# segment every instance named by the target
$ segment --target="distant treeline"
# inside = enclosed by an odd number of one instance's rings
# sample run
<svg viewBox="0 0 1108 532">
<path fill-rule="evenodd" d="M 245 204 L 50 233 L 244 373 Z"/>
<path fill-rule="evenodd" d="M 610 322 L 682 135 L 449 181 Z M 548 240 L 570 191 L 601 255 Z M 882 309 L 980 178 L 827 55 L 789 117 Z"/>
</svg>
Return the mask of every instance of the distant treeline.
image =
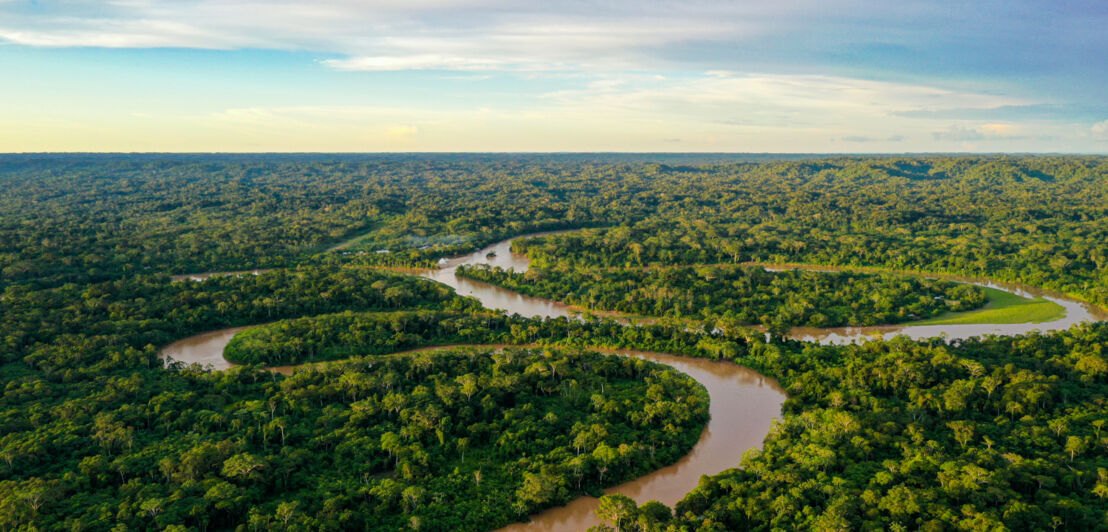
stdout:
<svg viewBox="0 0 1108 532">
<path fill-rule="evenodd" d="M 988 276 L 1061 290 L 1103 304 L 1108 301 L 1108 157 L 1030 156 L 837 157 L 807 160 L 710 163 L 532 156 L 0 156 L 0 530 L 346 530 L 350 529 L 487 530 L 661 465 L 687 451 L 706 420 L 703 391 L 681 375 L 648 364 L 585 353 L 576 346 L 627 347 L 733 360 L 777 379 L 789 395 L 781 422 L 740 467 L 709 476 L 673 510 L 606 497 L 603 516 L 619 530 L 1100 530 L 1108 513 L 1108 325 L 1099 322 L 1056 333 L 955 342 L 894 340 L 820 347 L 708 322 L 694 330 L 674 320 L 633 328 L 608 320 L 537 320 L 495 315 L 438 284 L 365 266 L 426 263 L 452 252 L 540 228 L 605 226 L 517 243 L 539 272 L 689 267 L 695 275 L 657 282 L 712 292 L 720 284 L 697 273 L 701 265 L 753 261 L 856 265 Z M 352 361 L 281 376 L 252 365 L 217 373 L 161 362 L 157 346 L 206 330 L 274 322 L 243 337 L 245 360 L 270 363 L 307 359 L 309 345 L 314 359 L 356 355 Z M 457 340 L 551 346 L 388 358 L 388 350 Z M 168 273 L 275 267 L 267 274 L 172 283 Z M 390 253 L 325 253 L 325 249 L 362 233 L 361 249 Z M 789 313 L 785 296 L 765 314 Z"/>
<path fill-rule="evenodd" d="M 1108 158 L 1097 156 L 1004 156 L 832 157 L 802 160 L 666 162 L 669 156 L 537 156 L 145 155 L 0 156 L 0 254 L 0 286 L 29 283 L 45 287 L 157 272 L 176 273 L 286 266 L 328 260 L 389 265 L 425 265 L 446 254 L 470 250 L 498 239 L 541 229 L 620 225 L 582 237 L 558 237 L 565 252 L 556 260 L 590 265 L 687 264 L 752 261 L 863 265 L 994 277 L 1057 289 L 1100 303 L 1108 302 L 1107 260 L 1104 243 L 1108 238 Z M 390 252 L 350 256 L 318 253 L 359 234 L 359 249 Z"/>
</svg>

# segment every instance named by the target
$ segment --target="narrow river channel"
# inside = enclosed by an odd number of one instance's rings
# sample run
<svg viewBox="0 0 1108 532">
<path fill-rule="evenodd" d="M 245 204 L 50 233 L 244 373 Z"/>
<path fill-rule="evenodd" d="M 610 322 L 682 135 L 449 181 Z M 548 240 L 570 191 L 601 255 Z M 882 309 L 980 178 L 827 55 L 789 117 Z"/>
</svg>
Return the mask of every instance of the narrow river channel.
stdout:
<svg viewBox="0 0 1108 532">
<path fill-rule="evenodd" d="M 1009 336 L 1025 334 L 1034 330 L 1045 332 L 1067 329 L 1078 322 L 1108 320 L 1108 314 L 1096 307 L 1067 297 L 1062 294 L 1024 285 L 950 276 L 942 276 L 950 279 L 998 289 L 1028 298 L 1041 297 L 1065 308 L 1065 314 L 1058 319 L 1042 323 L 914 325 L 909 324 L 832 328 L 795 327 L 789 335 L 794 339 L 825 344 L 844 344 L 877 338 L 890 339 L 901 334 L 916 340 L 943 336 L 949 340 L 962 339 L 989 334 Z M 521 272 L 528 270 L 529 262 L 527 256 L 510 252 L 510 241 L 502 241 L 474 253 L 446 261 L 436 270 L 416 270 L 412 272 L 452 287 L 461 295 L 477 297 L 486 308 L 504 310 L 526 316 L 558 317 L 572 315 L 572 307 L 561 303 L 528 296 L 483 282 L 456 276 L 456 268 L 461 265 L 487 264 Z M 813 270 L 837 271 L 837 269 L 820 267 Z M 766 266 L 766 270 L 780 270 L 786 268 Z"/>
<path fill-rule="evenodd" d="M 701 476 L 714 474 L 737 465 L 747 450 L 760 447 L 774 419 L 780 417 L 785 394 L 776 381 L 733 363 L 637 351 L 611 351 L 616 353 L 661 363 L 685 373 L 705 386 L 710 396 L 711 419 L 691 452 L 676 463 L 606 491 L 627 495 L 640 504 L 653 499 L 672 506 L 696 486 Z M 991 283 L 993 287 L 1028 296 L 1042 296 L 1066 308 L 1066 315 L 1057 320 L 1041 324 L 888 326 L 824 329 L 795 328 L 793 338 L 829 344 L 862 341 L 879 336 L 886 338 L 902 334 L 916 339 L 945 335 L 949 340 L 987 334 L 1014 335 L 1034 330 L 1049 331 L 1067 328 L 1074 323 L 1105 318 L 1096 308 L 1057 294 L 1047 293 L 1028 287 Z M 560 303 L 524 295 L 491 284 L 455 276 L 457 267 L 464 264 L 488 264 L 525 272 L 529 265 L 528 257 L 510 252 L 510 239 L 470 254 L 444 261 L 438 269 L 413 270 L 414 274 L 451 286 L 459 295 L 476 297 L 486 307 L 530 317 L 571 316 L 571 307 Z M 531 522 L 512 525 L 501 530 L 510 532 L 531 531 L 577 532 L 599 523 L 594 512 L 598 499 L 582 496 L 563 507 L 553 508 L 531 517 Z M 246 327 L 204 333 L 172 343 L 161 349 L 165 358 L 188 363 L 200 363 L 218 371 L 232 366 L 223 357 L 223 350 L 234 334 Z M 201 280 L 214 274 L 192 274 L 173 278 Z"/>
</svg>

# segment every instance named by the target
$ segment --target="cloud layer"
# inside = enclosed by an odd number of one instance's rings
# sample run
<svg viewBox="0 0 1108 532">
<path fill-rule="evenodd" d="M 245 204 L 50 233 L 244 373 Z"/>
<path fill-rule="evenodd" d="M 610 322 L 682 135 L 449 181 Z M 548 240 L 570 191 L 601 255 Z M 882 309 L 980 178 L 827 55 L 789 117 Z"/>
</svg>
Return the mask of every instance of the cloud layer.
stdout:
<svg viewBox="0 0 1108 532">
<path fill-rule="evenodd" d="M 307 50 L 344 56 L 329 63 L 338 68 L 374 70 L 433 69 L 566 69 L 589 68 L 654 69 L 690 65 L 697 69 L 766 70 L 765 66 L 876 69 L 903 74 L 909 69 L 965 76 L 984 72 L 1002 76 L 1017 71 L 1025 75 L 1072 70 L 1089 70 L 1087 61 L 1105 57 L 1108 47 L 1102 31 L 1108 21 L 1108 11 L 1100 0 L 1064 0 L 1047 4 L 1033 0 L 985 0 L 969 3 L 911 0 L 883 4 L 856 0 L 797 0 L 778 2 L 749 0 L 637 1 L 623 0 L 528 3 L 502 0 L 248 1 L 182 0 L 40 1 L 0 0 L 0 40 L 32 46 L 167 47 L 226 49 L 247 48 Z"/>
<path fill-rule="evenodd" d="M 26 49 L 225 50 L 229 55 L 269 49 L 310 55 L 316 69 L 353 77 L 366 76 L 394 96 L 299 86 L 279 105 L 246 106 L 214 93 L 206 112 L 187 114 L 167 109 L 112 109 L 116 115 L 178 121 L 200 129 L 247 128 L 245 116 L 269 125 L 246 136 L 264 140 L 266 129 L 299 138 L 293 126 L 328 131 L 322 137 L 374 138 L 384 149 L 398 143 L 420 149 L 451 149 L 444 132 L 463 129 L 449 120 L 477 120 L 490 142 L 483 149 L 513 149 L 523 131 L 550 143 L 548 149 L 659 149 L 666 148 L 791 151 L 908 150 L 998 150 L 1103 151 L 1106 137 L 1108 69 L 1101 67 L 1108 54 L 1108 11 L 1101 0 L 986 0 L 957 4 L 934 0 L 876 3 L 859 0 L 688 0 L 684 1 L 576 0 L 542 3 L 499 0 L 257 1 L 174 0 L 48 1 L 0 0 L 0 59 Z M 404 91 L 464 92 L 462 83 L 480 83 L 483 90 L 451 105 L 438 100 L 421 104 Z M 56 116 L 42 96 L 10 87 L 0 94 L 41 107 L 24 118 L 28 122 Z M 89 128 L 108 118 L 87 110 Z M 228 76 L 226 85 L 250 83 Z M 412 81 L 414 73 L 439 77 Z M 226 76 L 217 69 L 197 75 Z M 537 131 L 563 131 L 564 138 Z M 372 133 L 352 133 L 359 124 Z"/>
</svg>

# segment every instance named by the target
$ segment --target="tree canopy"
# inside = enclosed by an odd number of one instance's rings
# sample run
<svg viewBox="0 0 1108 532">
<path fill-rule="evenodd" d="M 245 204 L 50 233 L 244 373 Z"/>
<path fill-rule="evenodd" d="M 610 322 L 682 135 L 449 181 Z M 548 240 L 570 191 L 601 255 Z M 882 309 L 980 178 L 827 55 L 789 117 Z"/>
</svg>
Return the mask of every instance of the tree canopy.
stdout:
<svg viewBox="0 0 1108 532">
<path fill-rule="evenodd" d="M 608 496 L 600 505 L 606 528 L 631 531 L 793 530 L 1094 530 L 1108 527 L 1107 325 L 1098 322 L 1051 334 L 819 346 L 754 332 L 740 325 L 896 321 L 981 303 L 976 289 L 896 274 L 764 272 L 747 263 L 803 263 L 988 277 L 1049 288 L 1101 305 L 1108 304 L 1108 158 L 1097 156 L 916 156 L 807 158 L 800 160 L 682 156 L 4 155 L 0 165 L 0 528 L 28 530 L 341 529 L 486 530 L 671 462 L 689 449 L 706 421 L 706 397 L 690 379 L 659 366 L 588 352 L 597 347 L 635 348 L 735 361 L 777 379 L 791 396 L 762 449 L 702 484 L 673 508 Z M 537 319 L 497 314 L 439 284 L 386 268 L 433 265 L 440 258 L 529 231 L 571 228 L 578 231 L 514 241 L 533 261 L 528 274 L 470 270 L 466 274 L 583 306 L 661 316 L 655 323 L 627 326 L 611 319 Z M 195 333 L 254 324 L 228 352 L 246 366 L 218 372 L 161 361 L 158 347 Z M 395 350 L 458 342 L 526 345 L 392 357 Z M 171 274 L 270 267 L 267 273 L 174 282 Z M 282 377 L 261 365 L 350 358 Z"/>
<path fill-rule="evenodd" d="M 529 269 L 525 274 L 479 265 L 458 267 L 458 275 L 493 283 L 529 295 L 562 301 L 592 310 L 615 311 L 626 314 L 676 318 L 689 317 L 715 321 L 722 320 L 745 325 L 830 327 L 887 324 L 923 319 L 947 312 L 975 309 L 985 304 L 985 293 L 976 286 L 915 276 L 804 271 L 797 269 L 770 272 L 758 266 L 738 267 L 733 265 L 684 267 L 597 269 Z"/>
</svg>

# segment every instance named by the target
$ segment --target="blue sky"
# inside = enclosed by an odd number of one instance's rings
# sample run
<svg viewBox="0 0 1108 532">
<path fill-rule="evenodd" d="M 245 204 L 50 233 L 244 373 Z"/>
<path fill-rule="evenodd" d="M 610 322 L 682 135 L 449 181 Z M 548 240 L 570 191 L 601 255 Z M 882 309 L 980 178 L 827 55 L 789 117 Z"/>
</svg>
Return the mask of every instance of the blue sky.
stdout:
<svg viewBox="0 0 1108 532">
<path fill-rule="evenodd" d="M 0 0 L 0 151 L 717 151 L 740 152 L 1107 152 L 1108 141 L 1108 1 L 927 1 L 867 2 L 850 0 L 633 2 L 625 0 L 530 3 L 491 0 L 279 1 L 187 0 L 51 1 Z"/>
</svg>

